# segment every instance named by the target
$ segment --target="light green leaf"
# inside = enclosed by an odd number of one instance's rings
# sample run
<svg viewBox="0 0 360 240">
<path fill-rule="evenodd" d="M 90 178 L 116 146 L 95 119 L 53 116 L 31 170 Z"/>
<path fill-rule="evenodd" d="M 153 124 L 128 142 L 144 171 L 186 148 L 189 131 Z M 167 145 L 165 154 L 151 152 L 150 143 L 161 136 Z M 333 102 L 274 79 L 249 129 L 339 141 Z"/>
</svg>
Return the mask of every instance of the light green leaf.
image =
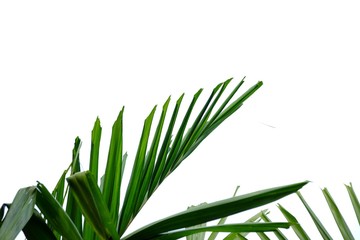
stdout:
<svg viewBox="0 0 360 240">
<path fill-rule="evenodd" d="M 265 233 L 261 232 L 257 232 L 257 234 L 261 240 L 270 240 L 270 239 Z"/>
<path fill-rule="evenodd" d="M 263 210 L 265 211 L 262 211 L 261 215 L 261 219 L 265 222 L 272 222 L 268 216 L 267 216 L 269 212 L 267 210 Z M 287 240 L 287 239 L 283 233 L 278 229 L 274 231 L 274 233 L 279 240 Z"/>
<path fill-rule="evenodd" d="M 316 215 L 312 210 L 306 201 L 303 197 L 300 192 L 297 192 L 297 194 L 300 199 L 304 205 L 308 212 L 315 224 L 319 232 L 323 238 L 323 239 L 327 240 L 327 239 L 331 240 L 332 238 L 325 228 Z"/>
<path fill-rule="evenodd" d="M 28 188 L 23 188 L 18 191 L 10 207 L 0 228 L 0 240 L 12 240 L 16 238 L 16 237 L 25 226 L 31 217 L 32 216 L 36 200 L 36 187 L 26 187 Z M 4 211 L 4 208 L 1 209 Z"/>
<path fill-rule="evenodd" d="M 242 235 L 238 233 L 231 233 L 225 237 L 224 240 L 247 240 L 247 238 Z"/>
<path fill-rule="evenodd" d="M 309 236 L 307 234 L 298 222 L 296 218 L 289 212 L 283 207 L 279 204 L 278 203 L 278 207 L 284 216 L 288 221 L 288 222 L 292 224 L 291 226 L 296 235 L 302 240 L 310 240 Z"/>
<path fill-rule="evenodd" d="M 359 223 L 360 225 L 360 206 L 359 201 L 356 195 L 351 183 L 349 184 L 351 185 L 345 185 L 347 189 L 348 193 L 352 203 L 355 213 Z"/>
<path fill-rule="evenodd" d="M 350 230 L 337 206 L 335 202 L 331 196 L 327 188 L 324 188 L 322 191 L 330 209 L 338 227 L 344 239 L 349 240 L 355 239 L 354 238 Z"/>
<path fill-rule="evenodd" d="M 64 171 L 52 193 L 52 194 L 54 197 L 59 203 L 62 206 L 64 202 L 65 196 L 65 178 L 68 171 L 68 169 Z"/>
</svg>

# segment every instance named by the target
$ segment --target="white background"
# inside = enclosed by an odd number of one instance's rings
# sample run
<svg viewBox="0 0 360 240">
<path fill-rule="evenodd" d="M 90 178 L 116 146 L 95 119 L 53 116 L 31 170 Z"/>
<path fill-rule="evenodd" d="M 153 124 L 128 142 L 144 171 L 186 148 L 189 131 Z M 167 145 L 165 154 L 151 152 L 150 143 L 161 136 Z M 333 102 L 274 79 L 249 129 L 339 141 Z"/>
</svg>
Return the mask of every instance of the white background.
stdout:
<svg viewBox="0 0 360 240">
<path fill-rule="evenodd" d="M 359 104 L 360 22 L 359 7 L 356 1 L 207 1 L 123 1 L 113 2 L 63 1 L 55 3 L 46 1 L 34 1 L 0 2 L 0 203 L 10 202 L 19 188 L 42 182 L 51 189 L 70 162 L 74 138 L 79 135 L 83 142 L 81 156 L 83 169 L 87 169 L 87 163 L 91 130 L 96 117 L 100 117 L 103 128 L 101 155 L 104 165 L 112 124 L 121 108 L 125 106 L 124 144 L 130 159 L 134 159 L 143 121 L 154 105 L 162 105 L 168 96 L 172 95 L 172 104 L 185 91 L 186 104 L 200 87 L 205 89 L 198 103 L 204 103 L 209 93 L 216 84 L 231 77 L 235 78 L 229 89 L 247 75 L 243 91 L 261 79 L 265 85 L 246 102 L 242 109 L 220 126 L 184 163 L 164 184 L 135 221 L 132 230 L 148 222 L 185 209 L 188 205 L 214 201 L 231 196 L 236 186 L 241 185 L 240 193 L 307 180 L 314 181 L 302 192 L 329 227 L 335 239 L 338 234 L 319 188 L 327 186 L 343 211 L 351 210 L 344 183 L 352 182 L 359 194 L 358 170 L 360 130 Z M 301 215 L 305 211 L 295 196 L 291 202 L 284 202 L 284 206 Z M 358 228 L 355 217 L 350 214 L 345 216 L 353 229 Z M 316 231 L 305 214 L 302 219 L 309 232 Z M 271 216 L 276 216 L 277 209 L 273 207 Z M 283 220 L 280 215 L 272 220 Z"/>
</svg>

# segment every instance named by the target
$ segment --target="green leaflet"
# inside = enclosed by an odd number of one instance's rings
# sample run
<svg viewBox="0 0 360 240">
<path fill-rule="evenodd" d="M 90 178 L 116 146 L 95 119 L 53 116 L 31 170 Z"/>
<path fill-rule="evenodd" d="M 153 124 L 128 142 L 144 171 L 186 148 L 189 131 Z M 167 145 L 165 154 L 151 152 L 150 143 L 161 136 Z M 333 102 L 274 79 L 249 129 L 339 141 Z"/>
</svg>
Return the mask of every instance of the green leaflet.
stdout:
<svg viewBox="0 0 360 240">
<path fill-rule="evenodd" d="M 354 238 L 350 230 L 336 204 L 326 187 L 322 191 L 330 209 L 341 233 L 344 239 L 350 240 L 354 239 Z"/>
<path fill-rule="evenodd" d="M 291 224 L 287 223 L 244 223 L 240 224 L 232 224 L 220 225 L 204 227 L 200 227 L 184 230 L 173 231 L 173 232 L 161 234 L 151 239 L 162 240 L 172 240 L 198 233 L 210 231 L 215 232 L 235 232 L 239 233 L 244 232 L 260 232 L 273 231 L 278 228 L 289 228 Z"/>
<path fill-rule="evenodd" d="M 39 182 L 36 187 L 37 191 L 36 200 L 36 204 L 39 208 L 41 212 L 45 217 L 48 221 L 52 228 L 53 228 L 61 235 L 66 239 L 77 240 L 82 240 L 83 238 L 70 218 L 60 205 L 50 193 L 44 185 Z"/>
<path fill-rule="evenodd" d="M 350 183 L 349 185 L 345 185 L 345 186 L 347 190 L 353 206 L 355 214 L 356 214 L 357 219 L 360 225 L 360 206 L 359 201 L 357 197 L 353 188 L 352 184 Z"/>
<path fill-rule="evenodd" d="M 114 240 L 119 239 L 114 222 L 113 222 L 108 209 L 98 186 L 94 178 L 88 170 L 87 172 L 83 172 L 77 173 L 67 178 L 68 183 L 74 194 L 75 199 L 80 207 L 83 214 L 88 223 L 92 225 L 93 228 L 98 235 L 102 239 L 109 239 L 110 237 Z"/>
<path fill-rule="evenodd" d="M 283 233 L 278 229 L 274 231 L 274 233 L 279 240 L 287 240 L 287 239 Z M 268 212 L 265 210 L 261 212 L 261 219 L 265 222 L 272 222 L 268 216 L 267 216 L 269 212 Z"/>
<path fill-rule="evenodd" d="M 323 238 L 323 239 L 327 240 L 331 240 L 332 238 L 328 232 L 320 221 L 316 215 L 312 210 L 306 201 L 303 197 L 300 192 L 297 192 L 297 194 L 300 199 L 304 205 L 308 212 L 315 224 L 319 232 Z"/>
<path fill-rule="evenodd" d="M 185 227 L 193 226 L 201 223 L 206 222 L 227 216 L 263 205 L 272 202 L 297 191 L 309 182 L 308 181 L 304 182 L 268 189 L 247 194 L 200 206 L 195 207 L 153 223 L 146 226 L 132 233 L 123 239 L 138 239 L 153 238 L 159 234 Z"/>
<path fill-rule="evenodd" d="M 36 187 L 29 187 L 23 188 L 18 191 L 2 224 L 0 228 L 0 240 L 12 240 L 16 238 L 16 237 L 25 226 L 33 214 L 33 210 L 36 202 Z"/>
<path fill-rule="evenodd" d="M 278 203 L 278 207 L 284 216 L 288 221 L 288 222 L 292 224 L 291 226 L 294 231 L 299 238 L 299 239 L 304 240 L 310 240 L 309 236 L 307 234 L 298 222 L 296 218 L 289 212 L 283 207 L 279 204 Z"/>
<path fill-rule="evenodd" d="M 27 240 L 39 240 L 37 239 L 46 240 L 54 240 L 58 239 L 56 237 L 49 227 L 45 222 L 45 221 L 35 209 L 34 212 L 32 216 L 23 229 L 24 234 Z"/>
</svg>

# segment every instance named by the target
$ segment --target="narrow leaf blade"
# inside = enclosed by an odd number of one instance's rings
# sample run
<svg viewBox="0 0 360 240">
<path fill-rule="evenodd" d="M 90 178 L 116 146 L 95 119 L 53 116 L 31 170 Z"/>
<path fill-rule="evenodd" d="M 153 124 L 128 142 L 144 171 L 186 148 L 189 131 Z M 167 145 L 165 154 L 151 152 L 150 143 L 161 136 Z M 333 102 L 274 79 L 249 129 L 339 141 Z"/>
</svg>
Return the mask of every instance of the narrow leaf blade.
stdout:
<svg viewBox="0 0 360 240">
<path fill-rule="evenodd" d="M 323 238 L 323 239 L 327 240 L 331 240 L 332 238 L 321 222 L 305 200 L 300 192 L 297 192 L 297 194 L 300 199 L 307 210 L 317 228 L 319 232 Z"/>
<path fill-rule="evenodd" d="M 125 237 L 124 239 L 141 239 L 153 237 L 159 234 L 185 227 L 193 226 L 205 222 L 213 220 L 254 208 L 272 202 L 297 191 L 309 182 L 308 181 L 264 190 L 251 193 L 212 203 L 207 204 L 203 206 L 199 206 L 155 222 L 144 227 Z"/>
<path fill-rule="evenodd" d="M 322 191 L 330 209 L 338 227 L 344 239 L 351 240 L 355 238 L 353 236 L 341 213 L 327 188 L 324 188 Z"/>
<path fill-rule="evenodd" d="M 311 240 L 305 231 L 298 222 L 296 218 L 282 206 L 279 204 L 278 203 L 278 207 L 284 216 L 288 221 L 289 222 L 293 224 L 291 226 L 297 236 L 302 240 Z"/>
</svg>

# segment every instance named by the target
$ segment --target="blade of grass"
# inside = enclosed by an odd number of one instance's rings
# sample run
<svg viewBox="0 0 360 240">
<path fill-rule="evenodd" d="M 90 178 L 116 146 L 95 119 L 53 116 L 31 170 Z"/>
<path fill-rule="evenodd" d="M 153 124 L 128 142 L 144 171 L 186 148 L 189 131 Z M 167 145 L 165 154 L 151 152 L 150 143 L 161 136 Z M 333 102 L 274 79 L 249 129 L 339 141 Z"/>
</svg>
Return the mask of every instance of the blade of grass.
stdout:
<svg viewBox="0 0 360 240">
<path fill-rule="evenodd" d="M 74 224 L 70 218 L 60 205 L 50 193 L 44 185 L 39 182 L 36 187 L 37 191 L 36 198 L 36 204 L 39 208 L 41 212 L 45 217 L 48 221 L 52 228 L 53 228 L 62 236 L 67 239 L 78 240 L 83 240 L 79 232 Z"/>
<path fill-rule="evenodd" d="M 292 224 L 291 227 L 295 233 L 299 238 L 299 239 L 304 240 L 310 240 L 309 236 L 307 234 L 298 222 L 296 218 L 289 212 L 283 207 L 279 204 L 278 203 L 278 207 L 284 216 L 288 221 L 288 222 Z"/>
<path fill-rule="evenodd" d="M 353 188 L 352 184 L 350 183 L 349 185 L 345 185 L 347 190 L 353 206 L 355 214 L 356 214 L 357 219 L 360 225 L 360 206 L 359 201 L 357 197 Z"/>
<path fill-rule="evenodd" d="M 36 187 L 26 187 L 28 188 L 23 188 L 18 191 L 10 207 L 0 228 L 0 239 L 5 240 L 10 240 L 15 239 L 17 235 L 21 232 L 31 217 L 32 216 L 36 200 Z M 3 209 L 4 212 L 4 208 Z"/>
<path fill-rule="evenodd" d="M 105 202 L 98 186 L 92 174 L 88 171 L 84 172 L 77 173 L 67 178 L 68 183 L 70 187 L 73 191 L 75 199 L 80 207 L 83 214 L 88 223 L 92 225 L 93 228 L 98 235 L 102 239 L 120 239 L 116 231 L 116 223 L 112 221 L 111 216 Z"/>
<path fill-rule="evenodd" d="M 184 230 L 173 231 L 173 232 L 161 234 L 151 239 L 164 240 L 169 240 L 178 239 L 189 235 L 198 233 L 203 232 L 207 232 L 211 231 L 216 232 L 261 232 L 272 231 L 277 228 L 289 228 L 290 224 L 284 222 L 282 223 L 251 223 L 233 224 L 219 225 L 215 226 L 201 227 Z"/>
<path fill-rule="evenodd" d="M 337 206 L 335 202 L 331 196 L 329 190 L 328 192 L 327 188 L 324 188 L 322 191 L 330 209 L 338 227 L 344 239 L 350 240 L 354 238 L 350 230 Z"/>
<path fill-rule="evenodd" d="M 263 205 L 272 202 L 297 191 L 309 182 L 308 181 L 264 190 L 251 193 L 212 203 L 187 210 L 155 222 L 143 227 L 127 236 L 122 239 L 142 239 L 154 237 L 159 234 L 185 227 L 193 226 L 201 223 L 210 221 L 237 213 Z"/>
<path fill-rule="evenodd" d="M 300 192 L 297 192 L 297 194 L 300 199 L 307 210 L 312 219 L 316 226 L 319 232 L 323 238 L 323 239 L 327 240 L 327 239 L 331 240 L 332 238 L 321 222 L 316 215 L 312 210 Z"/>
</svg>

